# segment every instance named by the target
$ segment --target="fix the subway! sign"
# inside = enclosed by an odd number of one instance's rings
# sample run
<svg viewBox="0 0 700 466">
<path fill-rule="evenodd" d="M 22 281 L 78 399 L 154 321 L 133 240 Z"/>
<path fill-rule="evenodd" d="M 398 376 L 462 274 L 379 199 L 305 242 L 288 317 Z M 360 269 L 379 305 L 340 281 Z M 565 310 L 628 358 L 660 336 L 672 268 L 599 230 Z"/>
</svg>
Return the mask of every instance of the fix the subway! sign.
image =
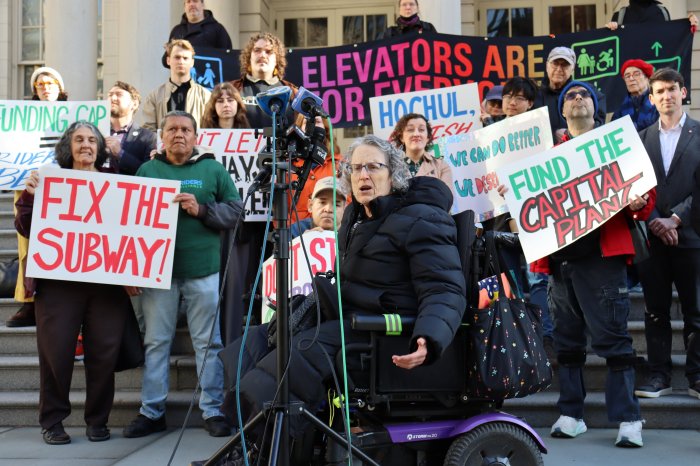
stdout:
<svg viewBox="0 0 700 466">
<path fill-rule="evenodd" d="M 500 180 L 509 188 L 506 194 L 506 201 L 512 216 L 518 223 L 520 240 L 526 259 L 530 262 L 546 256 L 572 243 L 599 227 L 631 202 L 636 195 L 642 195 L 657 185 L 653 168 L 645 149 L 629 117 L 625 117 L 586 133 L 547 151 L 508 165 L 497 171 Z"/>
<path fill-rule="evenodd" d="M 466 133 L 481 128 L 480 115 L 480 101 L 478 84 L 474 83 L 439 89 L 397 94 L 370 98 L 370 108 L 374 135 L 388 140 L 396 124 L 403 115 L 411 113 L 423 114 L 430 122 L 433 130 L 433 139 L 437 139 L 447 136 Z"/>
<path fill-rule="evenodd" d="M 39 170 L 40 182 L 35 195 L 28 255 L 27 276 L 32 277 L 168 289 L 170 287 L 179 204 L 172 201 L 180 189 L 179 181 L 164 180 L 61 169 L 55 166 L 44 166 Z"/>
</svg>

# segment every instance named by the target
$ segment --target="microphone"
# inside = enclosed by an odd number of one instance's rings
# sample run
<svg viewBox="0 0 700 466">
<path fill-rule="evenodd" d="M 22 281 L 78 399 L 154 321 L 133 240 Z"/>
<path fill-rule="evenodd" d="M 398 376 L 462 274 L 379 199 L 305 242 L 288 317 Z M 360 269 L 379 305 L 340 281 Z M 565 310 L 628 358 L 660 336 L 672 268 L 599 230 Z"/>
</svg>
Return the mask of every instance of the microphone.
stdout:
<svg viewBox="0 0 700 466">
<path fill-rule="evenodd" d="M 260 185 L 265 181 L 270 178 L 271 174 L 272 174 L 272 170 L 270 166 L 265 165 L 261 168 L 251 184 L 248 189 L 249 194 L 259 189 Z"/>
<path fill-rule="evenodd" d="M 276 113 L 280 113 L 284 114 L 286 112 L 292 92 L 291 88 L 288 86 L 281 86 L 272 88 L 257 94 L 255 98 L 258 105 L 263 112 L 269 116 L 271 116 Z"/>
<path fill-rule="evenodd" d="M 297 112 L 312 120 L 315 116 L 319 116 L 323 118 L 329 118 L 328 113 L 322 108 L 323 100 L 318 96 L 303 87 L 300 87 L 292 103 L 292 108 Z"/>
</svg>

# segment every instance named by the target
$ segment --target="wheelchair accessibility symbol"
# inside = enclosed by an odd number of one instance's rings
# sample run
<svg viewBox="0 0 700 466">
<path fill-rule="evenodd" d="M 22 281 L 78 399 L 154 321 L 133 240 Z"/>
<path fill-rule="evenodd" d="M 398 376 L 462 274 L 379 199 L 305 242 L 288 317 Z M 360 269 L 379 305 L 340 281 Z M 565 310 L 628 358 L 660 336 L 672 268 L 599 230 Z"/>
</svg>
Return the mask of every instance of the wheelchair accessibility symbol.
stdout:
<svg viewBox="0 0 700 466">
<path fill-rule="evenodd" d="M 607 38 L 571 44 L 573 49 L 577 57 L 574 73 L 575 79 L 579 80 L 588 81 L 597 79 L 608 76 L 616 76 L 619 72 L 619 38 L 614 36 Z"/>
<path fill-rule="evenodd" d="M 191 70 L 191 78 L 204 87 L 210 90 L 217 84 L 223 82 L 223 63 L 221 59 L 214 57 L 210 57 L 195 55 L 195 65 Z"/>
</svg>

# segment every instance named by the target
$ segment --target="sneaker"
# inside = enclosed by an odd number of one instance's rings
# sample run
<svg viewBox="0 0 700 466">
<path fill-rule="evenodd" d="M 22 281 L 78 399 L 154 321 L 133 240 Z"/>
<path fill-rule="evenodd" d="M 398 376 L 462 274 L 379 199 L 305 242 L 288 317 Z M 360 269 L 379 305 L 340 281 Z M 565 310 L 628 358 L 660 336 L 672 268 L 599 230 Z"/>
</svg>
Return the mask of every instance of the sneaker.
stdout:
<svg viewBox="0 0 700 466">
<path fill-rule="evenodd" d="M 700 399 L 700 380 L 698 380 L 693 383 L 689 386 L 688 392 L 689 396 Z"/>
<path fill-rule="evenodd" d="M 35 317 L 34 304 L 33 302 L 28 302 L 23 304 L 17 312 L 6 321 L 6 327 L 23 327 L 36 326 L 36 321 Z"/>
<path fill-rule="evenodd" d="M 139 414 L 130 424 L 123 429 L 123 436 L 127 438 L 137 438 L 146 436 L 158 432 L 164 431 L 167 427 L 165 419 L 165 416 L 161 416 L 159 419 L 153 420 L 141 414 Z"/>
<path fill-rule="evenodd" d="M 213 437 L 225 437 L 231 435 L 231 428 L 228 424 L 223 416 L 214 416 L 209 418 L 205 419 L 205 430 Z"/>
<path fill-rule="evenodd" d="M 110 430 L 104 425 L 99 426 L 86 426 L 86 436 L 90 442 L 99 442 L 108 440 L 110 437 Z"/>
<path fill-rule="evenodd" d="M 618 447 L 625 447 L 638 448 L 643 446 L 642 435 L 641 436 L 643 421 L 620 422 L 619 430 L 615 444 Z"/>
<path fill-rule="evenodd" d="M 60 445 L 69 444 L 71 440 L 70 436 L 66 433 L 63 426 L 61 422 L 59 422 L 47 429 L 42 430 L 42 434 L 44 442 L 49 445 Z"/>
<path fill-rule="evenodd" d="M 82 334 L 79 334 L 76 345 L 75 353 L 74 357 L 75 361 L 83 361 L 84 359 L 84 354 L 83 341 Z"/>
<path fill-rule="evenodd" d="M 672 393 L 672 389 L 664 377 L 657 375 L 651 377 L 642 385 L 635 389 L 634 393 L 637 397 L 648 398 L 657 398 L 660 396 L 669 395 Z"/>
<path fill-rule="evenodd" d="M 551 428 L 551 436 L 557 438 L 574 438 L 586 432 L 587 428 L 583 420 L 563 415 L 562 414 Z"/>
</svg>

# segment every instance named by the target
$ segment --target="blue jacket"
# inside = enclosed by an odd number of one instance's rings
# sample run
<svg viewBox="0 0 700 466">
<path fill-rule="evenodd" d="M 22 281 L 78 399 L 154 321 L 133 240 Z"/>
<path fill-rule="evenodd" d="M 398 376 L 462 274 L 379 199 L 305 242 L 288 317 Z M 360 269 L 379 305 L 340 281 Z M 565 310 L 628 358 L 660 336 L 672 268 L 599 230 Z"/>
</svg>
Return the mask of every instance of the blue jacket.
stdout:
<svg viewBox="0 0 700 466">
<path fill-rule="evenodd" d="M 649 89 L 644 94 L 637 96 L 628 95 L 623 102 L 621 106 L 613 115 L 612 120 L 619 119 L 629 114 L 637 130 L 640 131 L 658 121 L 659 114 L 656 108 L 649 99 Z"/>
</svg>

